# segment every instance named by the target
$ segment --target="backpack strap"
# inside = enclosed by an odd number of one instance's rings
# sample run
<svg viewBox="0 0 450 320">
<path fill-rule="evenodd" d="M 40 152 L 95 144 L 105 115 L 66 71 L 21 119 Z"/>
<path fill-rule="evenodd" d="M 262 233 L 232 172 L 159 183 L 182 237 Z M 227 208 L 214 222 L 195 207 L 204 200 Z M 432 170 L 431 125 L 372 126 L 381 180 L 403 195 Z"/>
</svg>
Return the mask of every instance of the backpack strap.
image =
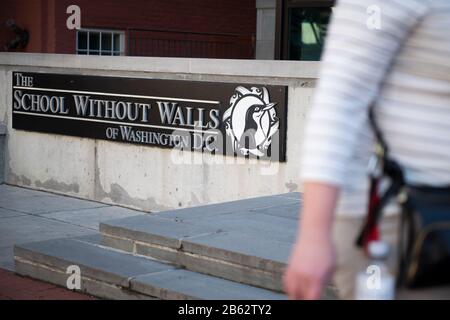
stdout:
<svg viewBox="0 0 450 320">
<path fill-rule="evenodd" d="M 381 218 L 383 213 L 383 209 L 390 199 L 398 194 L 404 185 L 405 185 L 403 171 L 397 162 L 389 158 L 388 153 L 388 147 L 380 130 L 376 123 L 372 106 L 369 110 L 369 121 L 375 136 L 377 145 L 375 155 L 381 167 L 381 174 L 377 176 L 372 174 L 370 184 L 369 203 L 368 214 L 365 222 L 356 240 L 356 244 L 358 247 L 362 247 L 366 245 L 374 233 Z M 379 195 L 379 187 L 380 181 L 383 176 L 390 177 L 390 184 L 383 194 Z"/>
</svg>

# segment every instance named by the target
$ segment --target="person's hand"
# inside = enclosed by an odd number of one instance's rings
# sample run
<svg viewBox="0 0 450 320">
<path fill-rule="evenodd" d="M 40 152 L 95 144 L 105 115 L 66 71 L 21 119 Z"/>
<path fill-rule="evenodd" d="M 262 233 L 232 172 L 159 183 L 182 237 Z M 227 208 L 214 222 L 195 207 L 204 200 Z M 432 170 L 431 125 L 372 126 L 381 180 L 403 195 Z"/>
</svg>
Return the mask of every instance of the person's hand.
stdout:
<svg viewBox="0 0 450 320">
<path fill-rule="evenodd" d="M 323 289 L 328 283 L 334 270 L 336 258 L 333 244 L 330 238 L 326 236 L 315 236 L 311 237 L 307 236 L 301 237 L 295 245 L 292 251 L 288 266 L 284 276 L 284 288 L 290 299 L 319 299 Z"/>
</svg>

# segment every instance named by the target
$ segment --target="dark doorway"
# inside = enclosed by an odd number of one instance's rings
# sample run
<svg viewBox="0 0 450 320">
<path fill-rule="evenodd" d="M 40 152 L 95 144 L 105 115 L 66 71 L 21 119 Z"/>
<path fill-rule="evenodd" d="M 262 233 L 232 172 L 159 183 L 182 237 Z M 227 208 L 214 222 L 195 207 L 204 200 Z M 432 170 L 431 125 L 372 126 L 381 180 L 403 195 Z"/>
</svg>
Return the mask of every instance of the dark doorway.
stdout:
<svg viewBox="0 0 450 320">
<path fill-rule="evenodd" d="M 275 58 L 283 60 L 293 60 L 316 61 L 320 60 L 327 29 L 331 16 L 334 0 L 277 0 L 277 9 Z"/>
</svg>

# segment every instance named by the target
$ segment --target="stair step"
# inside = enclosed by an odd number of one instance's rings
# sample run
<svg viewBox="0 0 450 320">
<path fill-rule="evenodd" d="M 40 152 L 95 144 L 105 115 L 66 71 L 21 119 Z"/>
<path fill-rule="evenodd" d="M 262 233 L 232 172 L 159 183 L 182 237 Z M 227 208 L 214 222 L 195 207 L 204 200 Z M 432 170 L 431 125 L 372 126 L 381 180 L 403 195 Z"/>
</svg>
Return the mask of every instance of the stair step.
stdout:
<svg viewBox="0 0 450 320">
<path fill-rule="evenodd" d="M 102 235 L 102 244 L 115 248 L 165 261 L 187 269 L 271 290 L 282 292 L 282 276 L 295 238 L 300 201 L 297 193 L 283 195 L 257 198 L 225 203 L 138 216 L 108 221 L 100 224 L 100 231 Z"/>
<path fill-rule="evenodd" d="M 81 273 L 81 291 L 94 296 L 111 299 L 285 299 L 284 295 L 267 290 L 179 268 L 162 262 L 101 246 L 98 242 L 100 237 L 88 237 L 52 240 L 16 245 L 14 249 L 15 266 L 16 272 L 22 275 L 53 283 L 65 287 L 67 280 L 70 275 L 66 273 L 67 268 L 72 265 L 79 266 Z"/>
</svg>

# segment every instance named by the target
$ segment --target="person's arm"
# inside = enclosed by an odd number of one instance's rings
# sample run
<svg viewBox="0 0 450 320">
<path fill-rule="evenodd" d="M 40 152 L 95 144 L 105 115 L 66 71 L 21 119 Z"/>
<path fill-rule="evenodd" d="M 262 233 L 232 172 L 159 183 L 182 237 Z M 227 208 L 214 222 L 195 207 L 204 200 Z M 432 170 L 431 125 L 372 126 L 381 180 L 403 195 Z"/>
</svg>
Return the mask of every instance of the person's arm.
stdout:
<svg viewBox="0 0 450 320">
<path fill-rule="evenodd" d="M 330 277 L 335 261 L 331 230 L 339 192 L 346 181 L 348 166 L 352 166 L 352 160 L 358 141 L 364 134 L 367 125 L 368 109 L 378 93 L 381 84 L 393 59 L 413 26 L 417 24 L 420 18 L 427 10 L 427 1 L 417 0 L 340 0 L 334 9 L 330 26 L 328 30 L 318 86 L 315 92 L 311 111 L 306 125 L 304 143 L 302 147 L 301 179 L 303 183 L 304 199 L 299 231 L 284 279 L 284 285 L 289 298 L 302 298 L 317 299 Z M 372 29 L 367 26 L 367 19 L 377 16 L 368 14 L 368 8 L 378 11 L 380 20 L 380 29 Z"/>
<path fill-rule="evenodd" d="M 299 226 L 299 231 L 298 238 L 290 259 L 289 269 L 284 280 L 285 282 L 285 287 L 291 298 L 298 299 L 319 299 L 322 289 L 330 278 L 330 274 L 334 267 L 335 254 L 331 239 L 331 231 L 333 220 L 333 214 L 338 195 L 338 188 L 321 183 L 312 183 L 304 184 L 304 210 L 305 214 Z M 304 260 L 306 263 L 296 263 Z"/>
</svg>

